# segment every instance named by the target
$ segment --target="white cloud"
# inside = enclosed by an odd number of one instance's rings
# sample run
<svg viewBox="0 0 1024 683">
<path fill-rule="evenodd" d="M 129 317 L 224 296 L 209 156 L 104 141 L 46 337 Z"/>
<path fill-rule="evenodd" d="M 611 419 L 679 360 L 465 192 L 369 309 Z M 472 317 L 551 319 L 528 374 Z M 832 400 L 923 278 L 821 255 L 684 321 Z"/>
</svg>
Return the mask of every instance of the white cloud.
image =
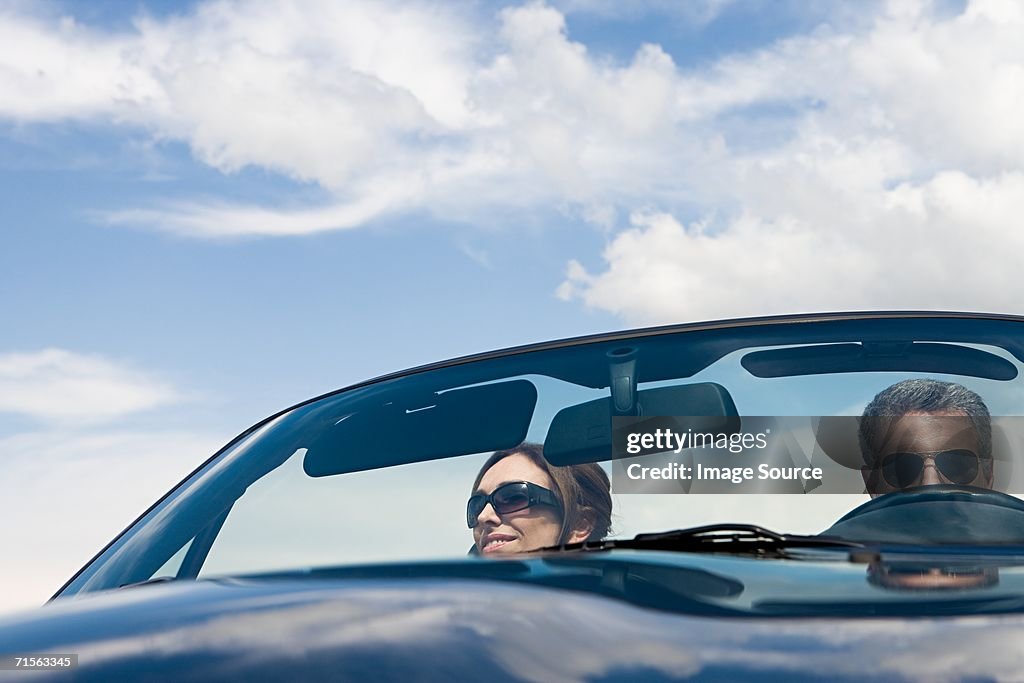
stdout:
<svg viewBox="0 0 1024 683">
<path fill-rule="evenodd" d="M 113 359 L 53 348 L 34 352 L 0 354 L 0 413 L 13 413 L 37 420 L 32 430 L 0 435 L 0 518 L 10 522 L 0 525 L 0 547 L 13 549 L 0 564 L 0 584 L 17 588 L 0 594 L 0 612 L 41 604 L 111 539 L 157 499 L 223 445 L 229 434 L 190 433 L 164 428 L 144 430 L 130 423 L 139 412 L 182 402 L 183 393 L 150 373 Z"/>
<path fill-rule="evenodd" d="M 472 261 L 483 268 L 489 270 L 493 270 L 494 266 L 487 251 L 477 248 L 467 243 L 462 243 L 458 245 L 460 251 L 464 254 Z"/>
<path fill-rule="evenodd" d="M 619 216 L 634 215 L 632 223 L 610 239 L 603 264 L 573 264 L 560 294 L 642 323 L 789 310 L 911 306 L 1021 309 L 1010 293 L 1021 286 L 1014 263 L 1024 157 L 1024 10 L 1016 0 L 971 0 L 959 14 L 946 3 L 905 0 L 870 5 L 856 22 L 837 4 L 833 22 L 761 49 L 682 69 L 660 45 L 643 45 L 627 63 L 616 62 L 570 39 L 563 12 L 540 2 L 508 7 L 487 18 L 410 0 L 318 4 L 291 0 L 218 0 L 178 18 L 137 20 L 134 29 L 117 35 L 8 12 L 0 21 L 0 116 L 25 122 L 99 118 L 143 128 L 159 139 L 185 141 L 199 159 L 227 173 L 253 165 L 320 185 L 333 197 L 321 207 L 288 209 L 209 202 L 128 208 L 105 215 L 110 223 L 143 225 L 197 237 L 284 236 L 358 227 L 397 212 L 421 210 L 460 221 L 555 205 L 613 232 Z M 602 2 L 567 3 L 564 11 L 602 12 Z M 713 17 L 729 3 L 703 2 L 699 11 Z"/>
<path fill-rule="evenodd" d="M 462 217 L 497 206 L 530 207 L 564 201 L 607 204 L 650 193 L 652 183 L 674 182 L 654 194 L 677 195 L 680 160 L 693 157 L 704 145 L 701 136 L 678 130 L 677 124 L 690 113 L 678 101 L 685 82 L 667 54 L 658 46 L 644 45 L 629 64 L 614 64 L 568 39 L 563 14 L 540 3 L 507 8 L 483 26 L 447 7 L 407 1 L 314 4 L 289 0 L 223 0 L 202 4 L 191 15 L 161 20 L 140 18 L 132 31 L 110 35 L 67 21 L 48 22 L 13 13 L 0 16 L 0 89 L 11 94 L 0 101 L 0 116 L 19 121 L 106 120 L 148 130 L 156 139 L 185 141 L 198 159 L 228 173 L 254 165 L 327 188 L 336 199 L 322 207 L 297 211 L 202 202 L 160 207 L 132 207 L 106 215 L 109 222 L 139 224 L 196 236 L 291 235 L 354 227 L 396 211 L 425 208 L 441 215 Z"/>
<path fill-rule="evenodd" d="M 822 34 L 788 40 L 759 53 L 726 59 L 687 85 L 695 121 L 715 121 L 711 128 L 723 136 L 724 153 L 703 158 L 704 178 L 687 178 L 700 218 L 683 221 L 666 211 L 633 212 L 630 225 L 608 243 L 600 270 L 573 261 L 558 294 L 620 315 L 637 324 L 815 310 L 898 308 L 997 310 L 1021 313 L 1019 255 L 1024 243 L 1017 221 L 1024 207 L 1024 120 L 1017 114 L 1024 103 L 1024 44 L 1018 39 L 1024 20 L 1019 3 L 976 0 L 959 16 L 937 17 L 926 2 L 892 3 L 864 34 Z M 731 108 L 745 114 L 732 118 L 723 114 Z"/>
<path fill-rule="evenodd" d="M 0 545 L 9 550 L 0 564 L 0 584 L 10 588 L 0 593 L 0 613 L 40 605 L 115 536 L 162 495 L 226 442 L 226 436 L 175 432 L 146 433 L 117 430 L 102 432 L 56 430 L 26 433 L 0 438 L 3 474 L 0 478 L 0 518 L 8 521 L 0 526 Z"/>
<path fill-rule="evenodd" d="M 887 309 L 920 309 L 1021 311 L 1019 296 L 1019 254 L 1024 248 L 1024 234 L 1017 228 L 1016 219 L 1024 209 L 1024 173 L 1009 173 L 987 181 L 977 181 L 960 172 L 947 172 L 921 184 L 904 183 L 889 191 L 843 197 L 833 188 L 794 184 L 790 199 L 804 191 L 803 211 L 777 212 L 771 222 L 751 214 L 718 223 L 698 222 L 685 226 L 669 214 L 633 214 L 630 228 L 619 233 L 604 250 L 605 269 L 595 275 L 573 260 L 558 294 L 565 299 L 579 298 L 588 306 L 609 310 L 636 324 L 808 311 Z M 778 178 L 776 188 L 784 204 L 785 182 Z"/>
<path fill-rule="evenodd" d="M 371 194 L 396 166 L 394 158 L 421 146 L 414 138 L 427 138 L 466 124 L 472 116 L 466 106 L 464 65 L 478 38 L 456 13 L 421 4 L 394 2 L 311 3 L 294 1 L 227 0 L 201 4 L 192 14 L 162 20 L 140 17 L 131 32 L 108 34 L 84 28 L 68 18 L 52 24 L 20 14 L 0 15 L 0 116 L 27 122 L 72 119 L 100 119 L 144 127 L 160 138 L 186 141 L 198 159 L 226 172 L 255 165 L 340 191 L 354 181 Z M 351 201 L 357 207 L 373 201 L 358 195 Z"/>
<path fill-rule="evenodd" d="M 98 34 L 78 25 L 70 17 L 61 19 L 57 25 L 49 25 L 20 16 L 0 12 L 0 89 L 5 94 L 0 100 L 0 114 L 16 120 L 33 121 L 75 117 L 88 119 L 109 114 L 114 103 L 139 101 L 159 91 L 159 87 L 145 71 L 127 61 L 123 53 L 131 43 L 123 38 Z"/>
<path fill-rule="evenodd" d="M 173 403 L 181 399 L 180 394 L 168 383 L 119 363 L 100 357 L 52 348 L 35 352 L 0 354 L 0 411 L 26 415 L 43 421 L 88 422 L 108 420 Z"/>
</svg>

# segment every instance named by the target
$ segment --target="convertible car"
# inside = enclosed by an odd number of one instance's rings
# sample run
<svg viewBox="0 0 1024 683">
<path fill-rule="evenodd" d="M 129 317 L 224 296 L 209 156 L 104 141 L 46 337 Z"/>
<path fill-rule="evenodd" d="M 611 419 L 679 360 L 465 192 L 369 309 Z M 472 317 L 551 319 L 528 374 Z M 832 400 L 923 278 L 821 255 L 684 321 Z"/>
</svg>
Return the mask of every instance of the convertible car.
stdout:
<svg viewBox="0 0 1024 683">
<path fill-rule="evenodd" d="M 75 575 L 41 609 L 0 620 L 0 677 L 15 680 L 444 680 L 539 681 L 814 680 L 1018 680 L 1024 678 L 1024 517 L 1021 424 L 1024 401 L 1024 317 L 962 313 L 882 312 L 744 319 L 637 330 L 545 343 L 451 360 L 370 380 L 286 409 L 245 431 L 158 501 Z"/>
</svg>

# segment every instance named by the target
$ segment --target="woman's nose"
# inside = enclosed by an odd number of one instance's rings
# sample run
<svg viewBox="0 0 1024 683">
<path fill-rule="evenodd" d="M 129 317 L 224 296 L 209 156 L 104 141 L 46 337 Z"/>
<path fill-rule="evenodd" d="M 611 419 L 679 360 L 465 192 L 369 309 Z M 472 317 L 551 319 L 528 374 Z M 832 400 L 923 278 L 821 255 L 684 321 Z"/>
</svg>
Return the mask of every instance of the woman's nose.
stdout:
<svg viewBox="0 0 1024 683">
<path fill-rule="evenodd" d="M 501 523 L 500 517 L 499 517 L 490 503 L 487 503 L 477 516 L 477 525 L 489 522 L 494 525 L 497 525 Z"/>
</svg>

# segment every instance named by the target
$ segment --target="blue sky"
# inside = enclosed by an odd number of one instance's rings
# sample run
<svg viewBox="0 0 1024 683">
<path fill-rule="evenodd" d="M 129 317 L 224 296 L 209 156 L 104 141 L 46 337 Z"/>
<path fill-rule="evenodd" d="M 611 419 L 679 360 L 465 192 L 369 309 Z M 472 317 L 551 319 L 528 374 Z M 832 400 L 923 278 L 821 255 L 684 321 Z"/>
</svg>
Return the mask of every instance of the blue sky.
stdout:
<svg viewBox="0 0 1024 683">
<path fill-rule="evenodd" d="M 5 247 L 0 257 L 6 319 L 24 321 L 4 335 L 8 350 L 27 350 L 50 346 L 128 358 L 146 367 L 165 368 L 186 385 L 207 385 L 218 393 L 266 396 L 252 417 L 311 394 L 403 366 L 485 349 L 621 327 L 619 317 L 562 301 L 554 295 L 570 258 L 596 263 L 608 236 L 560 206 L 535 206 L 510 221 L 489 216 L 485 225 L 430 216 L 429 208 L 370 222 L 362 229 L 287 239 L 256 237 L 223 242 L 189 239 L 132 226 L 106 226 L 99 215 L 119 209 L 199 198 L 298 207 L 323 203 L 330 195 L 315 182 L 300 182 L 257 164 L 225 173 L 194 158 L 185 142 L 156 139 L 150 131 L 105 120 L 7 121 L 0 139 L 0 210 Z M 709 21 L 662 7 L 570 12 L 566 17 L 568 36 L 585 42 L 597 59 L 625 63 L 643 43 L 659 43 L 680 64 L 708 62 L 731 51 L 755 49 L 813 24 L 821 16 L 777 13 L 761 2 L 727 7 Z M 27 16 L 72 17 L 85 26 L 103 32 L 132 31 L 132 21 L 141 15 L 163 18 L 195 12 L 196 2 L 28 5 Z M 482 4 L 472 14 L 486 18 L 502 6 Z M 359 348 L 357 359 L 344 351 Z"/>
<path fill-rule="evenodd" d="M 800 311 L 881 308 L 969 309 L 1020 312 L 1019 217 L 1024 209 L 1023 8 L 1013 0 L 833 2 L 738 0 L 438 4 L 413 0 L 333 3 L 250 0 L 70 3 L 17 1 L 0 10 L 0 391 L 0 514 L 32 521 L 0 528 L 0 542 L 36 548 L 0 573 L 31 588 L 0 610 L 39 602 L 159 494 L 229 438 L 266 415 L 312 395 L 403 367 L 493 348 L 646 324 Z M 34 539 L 57 525 L 74 540 L 45 550 Z"/>
</svg>

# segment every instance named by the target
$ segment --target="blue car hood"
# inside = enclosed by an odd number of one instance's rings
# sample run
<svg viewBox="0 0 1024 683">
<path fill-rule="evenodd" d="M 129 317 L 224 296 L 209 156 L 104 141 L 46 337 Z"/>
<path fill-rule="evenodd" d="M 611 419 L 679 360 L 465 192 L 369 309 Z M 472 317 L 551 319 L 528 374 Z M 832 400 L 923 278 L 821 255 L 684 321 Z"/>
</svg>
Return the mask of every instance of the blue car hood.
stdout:
<svg viewBox="0 0 1024 683">
<path fill-rule="evenodd" d="M 0 654 L 75 653 L 80 663 L 73 671 L 39 673 L 36 679 L 113 680 L 456 680 L 521 681 L 818 680 L 994 680 L 1019 678 L 1024 662 L 1018 643 L 1024 635 L 1024 619 L 1018 614 L 946 617 L 825 618 L 696 616 L 580 591 L 539 585 L 465 578 L 391 578 L 381 579 L 234 579 L 158 584 L 57 601 L 35 611 L 0 621 Z M 810 568 L 837 592 L 855 576 L 848 566 Z M 791 581 L 794 573 L 773 562 L 729 560 L 763 576 L 778 572 L 775 581 Z M 0 672 L 21 681 L 22 672 Z"/>
</svg>

